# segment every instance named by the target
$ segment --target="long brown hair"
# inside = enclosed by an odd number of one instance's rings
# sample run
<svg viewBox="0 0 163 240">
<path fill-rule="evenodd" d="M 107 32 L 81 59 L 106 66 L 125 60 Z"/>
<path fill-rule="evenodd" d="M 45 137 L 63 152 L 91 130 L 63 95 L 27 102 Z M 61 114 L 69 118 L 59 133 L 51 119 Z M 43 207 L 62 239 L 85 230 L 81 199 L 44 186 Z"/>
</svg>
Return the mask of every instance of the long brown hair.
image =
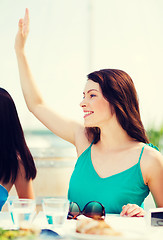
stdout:
<svg viewBox="0 0 163 240">
<path fill-rule="evenodd" d="M 35 178 L 37 172 L 33 158 L 27 145 L 25 139 L 23 131 L 18 115 L 15 104 L 12 98 L 8 92 L 4 89 L 0 87 L 0 145 L 0 179 L 3 183 L 7 183 L 11 181 L 13 184 L 15 181 L 18 173 L 19 167 L 19 163 L 23 164 L 25 172 L 25 177 L 27 180 Z"/>
<path fill-rule="evenodd" d="M 149 141 L 142 123 L 140 115 L 138 99 L 137 93 L 133 82 L 130 76 L 125 72 L 121 70 L 113 69 L 105 69 L 97 71 L 88 74 L 88 79 L 93 81 L 99 84 L 102 90 L 103 95 L 108 102 L 110 103 L 116 114 L 117 119 L 122 127 L 127 133 L 131 137 L 136 140 L 140 142 L 149 143 Z M 90 127 L 86 129 L 88 139 L 93 138 L 96 144 L 100 139 L 100 129 L 96 127 L 94 128 Z"/>
</svg>

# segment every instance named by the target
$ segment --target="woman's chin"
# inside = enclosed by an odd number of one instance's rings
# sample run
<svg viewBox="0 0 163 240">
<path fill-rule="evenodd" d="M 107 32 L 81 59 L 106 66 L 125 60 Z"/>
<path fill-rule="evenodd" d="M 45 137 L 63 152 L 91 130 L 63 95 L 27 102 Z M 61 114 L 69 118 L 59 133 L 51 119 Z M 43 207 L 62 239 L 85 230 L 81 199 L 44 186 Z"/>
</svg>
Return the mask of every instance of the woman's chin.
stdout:
<svg viewBox="0 0 163 240">
<path fill-rule="evenodd" d="M 84 123 L 84 127 L 90 128 L 88 127 L 93 128 L 97 126 L 91 123 L 85 122 Z"/>
</svg>

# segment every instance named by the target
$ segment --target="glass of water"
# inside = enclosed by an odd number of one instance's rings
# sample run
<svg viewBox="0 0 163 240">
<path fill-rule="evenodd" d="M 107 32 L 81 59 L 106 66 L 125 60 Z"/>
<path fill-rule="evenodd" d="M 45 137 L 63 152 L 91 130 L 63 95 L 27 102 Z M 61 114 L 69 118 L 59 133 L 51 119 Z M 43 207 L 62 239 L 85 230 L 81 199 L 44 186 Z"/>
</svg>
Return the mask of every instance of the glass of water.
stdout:
<svg viewBox="0 0 163 240">
<path fill-rule="evenodd" d="M 69 203 L 68 199 L 64 198 L 59 198 L 55 197 L 57 198 L 44 198 L 42 203 L 43 211 L 46 217 L 48 224 L 49 224 L 53 227 L 61 227 L 64 223 L 67 218 L 68 211 L 69 207 Z"/>
<path fill-rule="evenodd" d="M 35 200 L 31 199 L 13 199 L 8 206 L 9 207 L 9 211 L 11 215 L 11 218 L 15 227 L 18 228 L 23 224 L 31 224 L 36 213 L 36 204 Z"/>
</svg>

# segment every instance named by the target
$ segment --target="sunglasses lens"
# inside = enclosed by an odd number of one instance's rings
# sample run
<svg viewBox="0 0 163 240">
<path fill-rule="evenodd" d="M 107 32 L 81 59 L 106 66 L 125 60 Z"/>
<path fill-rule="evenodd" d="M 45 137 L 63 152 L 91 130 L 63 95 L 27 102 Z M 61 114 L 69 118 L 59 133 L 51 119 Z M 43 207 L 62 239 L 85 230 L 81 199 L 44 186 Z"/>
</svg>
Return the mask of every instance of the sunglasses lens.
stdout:
<svg viewBox="0 0 163 240">
<path fill-rule="evenodd" d="M 102 205 L 100 203 L 96 202 L 89 202 L 85 207 L 83 211 L 83 214 L 88 217 L 96 219 L 100 219 L 103 215 L 104 217 L 104 209 Z"/>
<path fill-rule="evenodd" d="M 78 206 L 75 202 L 71 202 L 70 204 L 69 211 L 68 215 L 71 216 L 73 217 L 71 218 L 75 218 L 79 215 L 80 211 Z"/>
</svg>

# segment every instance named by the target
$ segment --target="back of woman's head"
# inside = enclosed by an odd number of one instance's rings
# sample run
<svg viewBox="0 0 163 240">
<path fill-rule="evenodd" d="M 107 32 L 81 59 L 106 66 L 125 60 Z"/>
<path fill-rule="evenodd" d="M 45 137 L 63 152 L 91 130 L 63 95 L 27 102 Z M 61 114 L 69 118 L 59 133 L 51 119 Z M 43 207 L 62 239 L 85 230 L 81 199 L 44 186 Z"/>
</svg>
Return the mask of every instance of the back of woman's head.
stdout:
<svg viewBox="0 0 163 240">
<path fill-rule="evenodd" d="M 16 178 L 19 168 L 19 161 L 24 167 L 27 181 L 31 178 L 34 179 L 36 175 L 36 170 L 34 162 L 31 154 L 26 144 L 23 131 L 20 122 L 14 102 L 12 98 L 8 92 L 4 88 L 0 88 L 0 142 L 0 180 L 5 183 L 7 183 L 10 181 L 15 182 Z"/>
<path fill-rule="evenodd" d="M 99 83 L 102 90 L 103 95 L 111 105 L 112 109 L 115 113 L 118 120 L 122 128 L 126 131 L 129 136 L 138 141 L 142 142 L 147 143 L 148 141 L 145 130 L 142 123 L 140 115 L 138 99 L 136 90 L 133 82 L 130 76 L 125 72 L 121 70 L 113 69 L 104 69 L 102 70 L 93 72 L 88 75 L 88 79 L 93 81 Z M 95 128 L 90 130 L 87 132 L 92 132 L 96 139 L 97 143 L 100 137 L 100 133 L 99 129 Z"/>
</svg>

